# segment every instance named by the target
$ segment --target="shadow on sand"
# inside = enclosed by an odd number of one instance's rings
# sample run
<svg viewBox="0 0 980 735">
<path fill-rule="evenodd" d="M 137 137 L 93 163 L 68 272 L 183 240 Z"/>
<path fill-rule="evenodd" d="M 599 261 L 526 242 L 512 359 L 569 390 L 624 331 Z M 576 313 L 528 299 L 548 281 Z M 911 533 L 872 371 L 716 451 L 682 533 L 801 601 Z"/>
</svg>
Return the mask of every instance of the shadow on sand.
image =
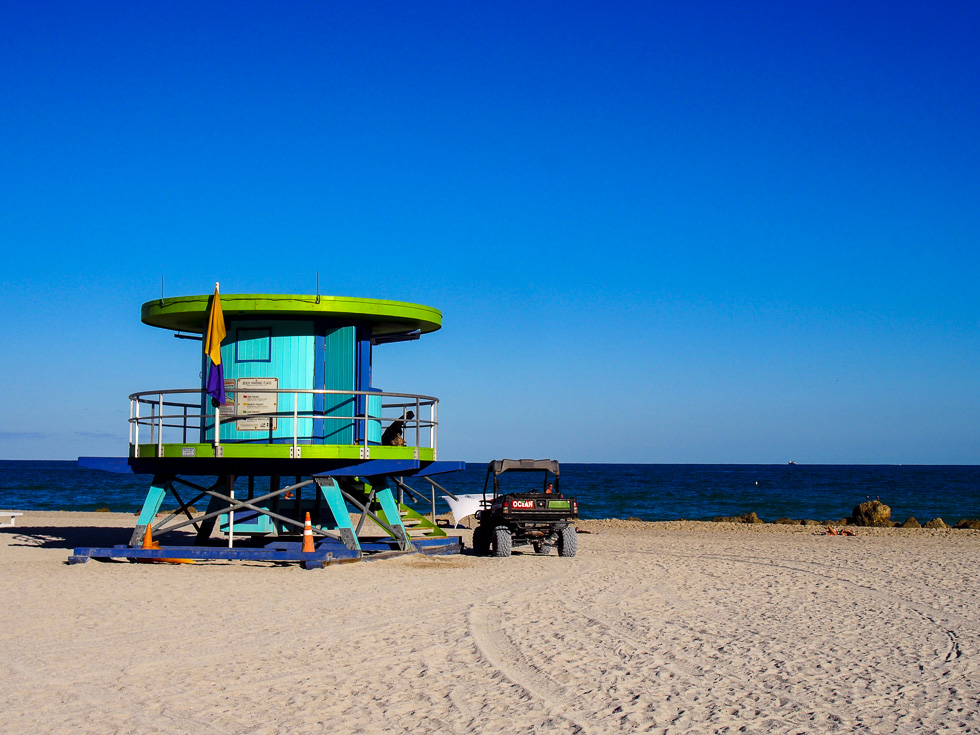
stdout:
<svg viewBox="0 0 980 735">
<path fill-rule="evenodd" d="M 9 546 L 27 546 L 37 548 L 60 549 L 74 549 L 80 547 L 110 547 L 120 544 L 128 544 L 133 532 L 133 528 L 119 527 L 79 526 L 26 526 L 0 529 L 0 534 L 10 537 Z M 162 535 L 159 539 L 164 545 L 189 545 L 193 543 L 193 534 L 177 532 Z"/>
</svg>

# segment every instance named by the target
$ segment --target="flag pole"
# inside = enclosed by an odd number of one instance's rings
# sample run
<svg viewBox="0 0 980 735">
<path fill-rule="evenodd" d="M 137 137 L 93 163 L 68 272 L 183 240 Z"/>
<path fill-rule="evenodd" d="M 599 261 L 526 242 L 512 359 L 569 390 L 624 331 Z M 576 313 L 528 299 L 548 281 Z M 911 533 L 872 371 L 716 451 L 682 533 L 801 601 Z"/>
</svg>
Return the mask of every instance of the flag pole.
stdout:
<svg viewBox="0 0 980 735">
<path fill-rule="evenodd" d="M 230 510 L 228 514 L 228 531 L 227 538 L 228 548 L 233 548 L 235 515 L 234 510 Z M 216 440 L 220 441 L 218 435 L 219 419 L 221 404 L 215 407 L 215 414 Z M 228 488 L 230 499 L 234 502 L 235 497 L 234 482 L 229 475 L 228 484 Z M 219 282 L 215 282 L 215 296 L 217 297 L 219 293 Z"/>
</svg>

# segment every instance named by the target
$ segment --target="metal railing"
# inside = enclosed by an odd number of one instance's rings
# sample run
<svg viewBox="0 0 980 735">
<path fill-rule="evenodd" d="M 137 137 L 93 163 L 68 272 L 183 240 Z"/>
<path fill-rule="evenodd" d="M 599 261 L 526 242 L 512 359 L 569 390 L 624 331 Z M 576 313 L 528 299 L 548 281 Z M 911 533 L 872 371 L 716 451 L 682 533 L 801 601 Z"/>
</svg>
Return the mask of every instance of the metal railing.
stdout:
<svg viewBox="0 0 980 735">
<path fill-rule="evenodd" d="M 291 441 L 294 456 L 299 456 L 299 444 L 339 444 L 362 447 L 365 459 L 370 446 L 377 446 L 385 429 L 396 421 L 403 421 L 401 435 L 408 447 L 437 449 L 438 399 L 431 396 L 402 393 L 338 390 L 249 388 L 248 394 L 275 394 L 277 407 L 281 398 L 291 396 L 293 410 L 237 413 L 237 404 L 228 403 L 214 408 L 209 397 L 202 389 L 175 389 L 139 392 L 130 395 L 129 442 L 138 458 L 142 430 L 149 433 L 149 444 L 157 444 L 157 456 L 161 456 L 164 443 L 188 443 L 188 436 L 199 431 L 199 443 L 211 443 L 219 455 L 221 443 L 284 443 Z M 324 404 L 332 398 L 339 399 L 328 408 L 299 408 L 303 396 L 311 396 L 305 402 L 315 404 L 317 396 L 323 396 Z M 324 437 L 350 428 L 350 442 L 325 441 Z M 222 437 L 222 426 L 236 425 L 225 433 L 265 432 L 253 437 Z M 266 421 L 267 428 L 238 429 L 239 423 L 248 421 L 253 428 L 256 421 Z M 180 400 L 181 396 L 196 396 L 194 401 Z M 415 413 L 412 419 L 405 418 L 408 411 Z M 350 406 L 349 412 L 337 413 L 346 406 Z M 364 410 L 354 409 L 359 403 Z"/>
</svg>

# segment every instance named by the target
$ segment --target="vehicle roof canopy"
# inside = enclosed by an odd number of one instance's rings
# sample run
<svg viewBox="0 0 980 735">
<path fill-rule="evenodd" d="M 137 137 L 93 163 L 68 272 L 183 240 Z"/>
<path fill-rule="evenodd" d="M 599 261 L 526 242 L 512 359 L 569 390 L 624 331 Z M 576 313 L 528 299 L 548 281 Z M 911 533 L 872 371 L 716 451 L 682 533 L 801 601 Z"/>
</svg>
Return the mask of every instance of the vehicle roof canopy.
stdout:
<svg viewBox="0 0 980 735">
<path fill-rule="evenodd" d="M 507 471 L 549 471 L 557 477 L 559 474 L 559 462 L 555 460 L 545 459 L 536 460 L 530 459 L 503 459 L 491 461 L 488 466 L 488 472 L 496 476 Z"/>
</svg>

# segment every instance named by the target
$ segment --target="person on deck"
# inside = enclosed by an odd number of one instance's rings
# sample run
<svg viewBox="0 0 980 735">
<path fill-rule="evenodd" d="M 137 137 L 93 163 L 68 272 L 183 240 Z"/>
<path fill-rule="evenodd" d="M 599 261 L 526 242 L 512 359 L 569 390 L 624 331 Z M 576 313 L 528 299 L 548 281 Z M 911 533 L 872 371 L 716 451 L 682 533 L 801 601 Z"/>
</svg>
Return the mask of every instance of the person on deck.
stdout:
<svg viewBox="0 0 980 735">
<path fill-rule="evenodd" d="M 405 442 L 402 436 L 406 421 L 413 420 L 415 415 L 413 411 L 408 411 L 403 418 L 395 420 L 387 427 L 382 435 L 381 444 L 387 446 L 405 446 Z"/>
</svg>

